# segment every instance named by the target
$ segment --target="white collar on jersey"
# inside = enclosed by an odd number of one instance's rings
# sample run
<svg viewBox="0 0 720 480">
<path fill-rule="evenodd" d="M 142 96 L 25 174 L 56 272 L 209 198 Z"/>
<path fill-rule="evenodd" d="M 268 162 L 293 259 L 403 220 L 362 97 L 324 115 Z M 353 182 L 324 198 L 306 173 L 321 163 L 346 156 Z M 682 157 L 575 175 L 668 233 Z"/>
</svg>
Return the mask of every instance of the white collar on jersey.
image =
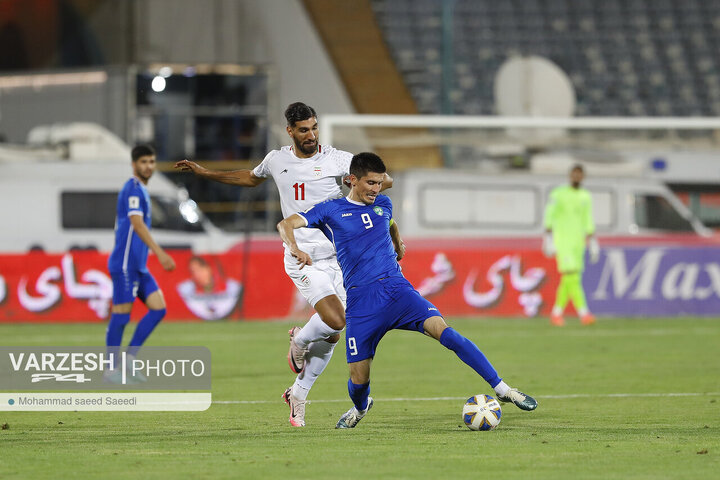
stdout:
<svg viewBox="0 0 720 480">
<path fill-rule="evenodd" d="M 355 205 L 362 206 L 367 205 L 364 203 L 359 201 L 355 201 L 350 199 L 347 197 L 344 198 L 350 203 Z"/>
</svg>

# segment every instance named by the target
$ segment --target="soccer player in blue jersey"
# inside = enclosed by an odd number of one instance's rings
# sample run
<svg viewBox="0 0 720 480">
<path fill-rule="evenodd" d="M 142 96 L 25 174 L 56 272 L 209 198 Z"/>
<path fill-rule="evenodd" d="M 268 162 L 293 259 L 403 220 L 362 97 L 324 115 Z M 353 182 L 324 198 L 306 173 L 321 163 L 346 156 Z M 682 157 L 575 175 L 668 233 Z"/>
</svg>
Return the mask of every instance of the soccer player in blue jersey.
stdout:
<svg viewBox="0 0 720 480">
<path fill-rule="evenodd" d="M 290 344 L 287 358 L 291 370 L 298 375 L 293 385 L 285 390 L 282 397 L 290 408 L 289 423 L 295 427 L 304 427 L 307 398 L 310 390 L 331 359 L 336 344 L 345 325 L 345 291 L 334 247 L 318 229 L 304 229 L 295 233 L 298 245 L 312 256 L 313 263 L 301 271 L 285 244 L 284 255 L 285 271 L 303 296 L 316 312 L 302 328 L 295 327 L 290 330 Z M 177 161 L 175 168 L 193 173 L 206 179 L 244 187 L 256 187 L 271 176 L 277 186 L 283 218 L 326 200 L 343 196 L 335 178 L 348 176 L 352 154 L 319 142 L 319 129 L 316 110 L 301 102 L 289 104 L 285 112 L 287 133 L 292 140 L 292 144 L 269 152 L 260 165 L 251 170 L 220 171 L 210 170 L 188 160 Z M 393 180 L 387 175 L 382 187 L 390 188 Z"/>
<path fill-rule="evenodd" d="M 374 404 L 370 396 L 370 366 L 380 339 L 390 330 L 397 329 L 418 331 L 438 340 L 478 373 L 495 391 L 500 401 L 513 403 L 521 409 L 530 411 L 537 407 L 537 402 L 531 397 L 507 385 L 477 346 L 447 325 L 436 307 L 421 296 L 403 276 L 398 261 L 404 254 L 404 245 L 392 217 L 392 203 L 387 196 L 379 195 L 386 169 L 379 156 L 366 152 L 353 156 L 350 167 L 351 191 L 347 197 L 323 202 L 303 212 L 291 216 L 277 224 L 280 235 L 301 267 L 312 264 L 311 256 L 297 247 L 293 231 L 299 228 L 308 227 L 320 229 L 335 246 L 347 293 L 346 322 L 346 353 L 350 371 L 348 390 L 354 406 L 339 419 L 335 428 L 354 428 Z"/>
<path fill-rule="evenodd" d="M 126 182 L 119 194 L 118 198 L 114 248 L 108 260 L 108 267 L 113 283 L 113 302 L 110 319 L 106 334 L 106 343 L 109 352 L 118 353 L 124 330 L 129 321 L 133 303 L 136 297 L 143 301 L 148 308 L 148 313 L 139 321 L 126 353 L 132 358 L 167 312 L 163 295 L 151 273 L 147 269 L 146 263 L 149 249 L 155 253 L 164 270 L 169 271 L 175 269 L 175 262 L 154 240 L 150 232 L 151 220 L 151 199 L 145 187 L 154 171 L 156 164 L 156 154 L 150 146 L 137 146 L 131 151 L 133 177 Z M 107 372 L 106 379 L 117 384 L 122 373 L 117 368 Z M 135 377 L 135 381 L 144 379 Z"/>
</svg>

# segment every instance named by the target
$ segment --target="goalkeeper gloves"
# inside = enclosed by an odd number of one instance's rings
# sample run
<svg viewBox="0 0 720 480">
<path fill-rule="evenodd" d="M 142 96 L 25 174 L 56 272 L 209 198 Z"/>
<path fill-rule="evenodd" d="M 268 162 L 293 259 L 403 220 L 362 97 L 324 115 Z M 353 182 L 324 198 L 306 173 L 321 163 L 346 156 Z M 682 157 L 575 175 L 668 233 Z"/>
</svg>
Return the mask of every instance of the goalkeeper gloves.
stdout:
<svg viewBox="0 0 720 480">
<path fill-rule="evenodd" d="M 554 244 L 552 234 L 551 232 L 545 232 L 543 239 L 542 250 L 544 255 L 549 258 L 553 257 L 556 253 Z"/>
<path fill-rule="evenodd" d="M 593 235 L 589 240 L 588 246 L 589 250 L 590 261 L 594 264 L 598 262 L 600 255 L 600 248 L 597 240 Z"/>
</svg>

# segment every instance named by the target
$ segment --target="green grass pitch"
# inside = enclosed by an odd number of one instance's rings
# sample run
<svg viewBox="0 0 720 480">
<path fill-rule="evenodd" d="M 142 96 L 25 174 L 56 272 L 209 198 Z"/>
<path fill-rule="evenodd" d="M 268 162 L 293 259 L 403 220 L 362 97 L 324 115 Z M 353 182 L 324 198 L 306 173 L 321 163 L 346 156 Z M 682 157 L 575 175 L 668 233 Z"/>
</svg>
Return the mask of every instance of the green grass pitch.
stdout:
<svg viewBox="0 0 720 480">
<path fill-rule="evenodd" d="M 676 318 L 672 319 L 608 319 L 588 328 L 575 324 L 553 329 L 544 320 L 506 319 L 456 319 L 448 322 L 479 345 L 507 382 L 538 398 L 540 408 L 530 413 L 505 404 L 500 426 L 493 432 L 472 432 L 462 425 L 460 412 L 465 398 L 478 393 L 494 393 L 473 371 L 435 341 L 416 333 L 390 332 L 382 341 L 373 365 L 371 390 L 376 402 L 372 412 L 353 430 L 334 430 L 335 421 L 351 406 L 346 390 L 347 372 L 343 345 L 311 393 L 304 429 L 291 428 L 287 421 L 288 409 L 279 396 L 294 379 L 286 363 L 288 323 L 163 323 L 151 337 L 149 345 L 205 345 L 213 354 L 213 406 L 204 412 L 0 412 L 0 424 L 8 424 L 0 433 L 0 478 L 125 478 L 129 479 L 162 478 L 314 478 L 408 478 L 597 479 L 716 478 L 720 469 L 720 322 L 716 319 Z M 4 345 L 102 345 L 105 325 L 0 325 L 0 342 Z"/>
</svg>

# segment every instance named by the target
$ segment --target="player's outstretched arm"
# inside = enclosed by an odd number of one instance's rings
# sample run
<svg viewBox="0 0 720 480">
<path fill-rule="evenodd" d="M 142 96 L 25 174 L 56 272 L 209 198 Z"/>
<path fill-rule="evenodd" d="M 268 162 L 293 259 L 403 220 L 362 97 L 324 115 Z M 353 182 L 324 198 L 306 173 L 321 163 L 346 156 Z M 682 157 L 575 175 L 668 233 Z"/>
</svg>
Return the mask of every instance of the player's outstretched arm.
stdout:
<svg viewBox="0 0 720 480">
<path fill-rule="evenodd" d="M 301 269 L 306 265 L 312 265 L 312 261 L 309 255 L 298 248 L 294 234 L 294 230 L 300 228 L 307 226 L 305 219 L 299 215 L 294 214 L 278 223 L 277 228 L 284 243 L 288 246 L 293 257 L 297 259 Z"/>
<path fill-rule="evenodd" d="M 154 240 L 143 220 L 142 216 L 138 215 L 132 215 L 130 218 L 131 223 L 135 232 L 140 238 L 157 256 L 164 270 L 171 271 L 175 269 L 175 262 Z"/>
<path fill-rule="evenodd" d="M 255 176 L 251 170 L 220 171 L 208 169 L 194 162 L 185 159 L 175 163 L 174 168 L 185 172 L 189 171 L 198 176 L 204 178 L 222 183 L 233 185 L 249 187 L 254 187 L 260 184 L 267 179 Z"/>
<path fill-rule="evenodd" d="M 396 222 L 392 218 L 389 231 L 394 247 L 395 251 L 397 255 L 397 260 L 400 261 L 404 257 L 406 248 L 404 243 L 401 239 L 399 229 Z"/>
</svg>

